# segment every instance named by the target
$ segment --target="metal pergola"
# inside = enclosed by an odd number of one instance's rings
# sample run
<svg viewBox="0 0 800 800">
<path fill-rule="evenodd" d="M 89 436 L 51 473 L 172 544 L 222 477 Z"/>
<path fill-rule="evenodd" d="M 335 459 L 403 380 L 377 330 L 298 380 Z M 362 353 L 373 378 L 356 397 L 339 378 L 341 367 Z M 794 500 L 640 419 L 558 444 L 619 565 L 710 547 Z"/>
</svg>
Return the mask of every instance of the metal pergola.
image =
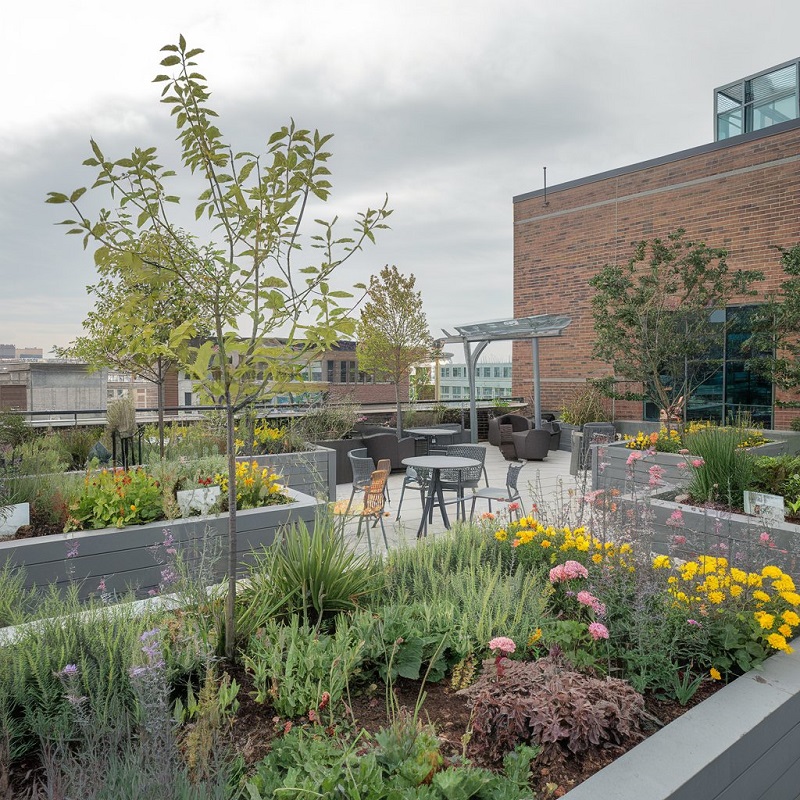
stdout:
<svg viewBox="0 0 800 800">
<path fill-rule="evenodd" d="M 534 403 L 534 414 L 535 424 L 539 426 L 541 419 L 541 400 L 539 366 L 539 339 L 558 336 L 571 324 L 571 318 L 563 315 L 543 314 L 539 315 L 455 326 L 456 335 L 442 328 L 445 337 L 437 341 L 442 345 L 448 343 L 463 343 L 470 390 L 470 417 L 471 439 L 472 443 L 477 443 L 477 413 L 475 383 L 475 372 L 478 359 L 489 343 L 496 341 L 510 341 L 531 339 L 532 344 Z"/>
</svg>

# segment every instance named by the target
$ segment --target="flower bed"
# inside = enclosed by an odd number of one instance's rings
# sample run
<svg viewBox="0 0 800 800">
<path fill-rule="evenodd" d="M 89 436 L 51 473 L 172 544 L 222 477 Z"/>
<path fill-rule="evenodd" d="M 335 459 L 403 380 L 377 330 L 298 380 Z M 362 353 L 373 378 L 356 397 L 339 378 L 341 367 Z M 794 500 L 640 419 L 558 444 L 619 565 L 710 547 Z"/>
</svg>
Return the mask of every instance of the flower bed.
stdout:
<svg viewBox="0 0 800 800">
<path fill-rule="evenodd" d="M 54 584 L 62 588 L 77 580 L 82 599 L 94 594 L 123 592 L 132 587 L 140 597 L 170 581 L 170 549 L 179 548 L 188 560 L 199 559 L 205 545 L 215 557 L 215 575 L 224 575 L 224 561 L 221 557 L 227 542 L 228 515 L 218 515 L 165 520 L 123 528 L 107 528 L 0 542 L 0 566 L 7 561 L 26 570 L 26 587 Z M 237 546 L 241 564 L 250 561 L 252 551 L 271 544 L 279 528 L 288 522 L 300 520 L 312 523 L 318 504 L 315 498 L 293 490 L 288 490 L 292 503 L 237 512 Z M 165 538 L 168 530 L 172 540 Z"/>
</svg>

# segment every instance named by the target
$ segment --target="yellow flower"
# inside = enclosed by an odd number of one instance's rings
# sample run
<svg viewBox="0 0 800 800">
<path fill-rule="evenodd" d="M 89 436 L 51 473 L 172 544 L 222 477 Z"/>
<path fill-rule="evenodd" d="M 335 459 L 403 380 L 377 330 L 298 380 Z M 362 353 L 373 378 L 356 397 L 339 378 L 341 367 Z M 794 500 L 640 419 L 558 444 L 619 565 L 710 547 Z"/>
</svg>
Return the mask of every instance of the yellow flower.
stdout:
<svg viewBox="0 0 800 800">
<path fill-rule="evenodd" d="M 717 681 L 721 680 L 721 674 L 717 668 L 713 667 L 709 671 L 710 676 L 713 680 Z"/>
<path fill-rule="evenodd" d="M 507 540 L 508 536 L 507 531 L 503 529 L 499 529 L 494 535 L 497 540 L 502 542 Z"/>
<path fill-rule="evenodd" d="M 598 564 L 602 562 L 603 558 L 603 556 L 599 553 L 595 553 L 591 558 L 592 562 L 596 564 Z"/>
<path fill-rule="evenodd" d="M 772 578 L 776 579 L 783 577 L 783 572 L 777 566 L 773 565 L 767 565 L 762 569 L 761 573 L 763 577 Z"/>
<path fill-rule="evenodd" d="M 543 540 L 542 540 L 540 544 L 542 548 L 548 548 L 551 546 L 551 542 L 549 540 L 545 539 Z"/>
<path fill-rule="evenodd" d="M 541 628 L 537 628 L 530 636 L 527 643 L 529 647 L 533 646 L 542 636 L 542 632 Z"/>
<path fill-rule="evenodd" d="M 732 579 L 740 583 L 746 583 L 747 579 L 747 573 L 740 569 L 736 568 L 732 568 L 730 571 L 730 575 Z"/>
<path fill-rule="evenodd" d="M 737 585 L 732 585 L 729 589 L 730 593 L 732 597 L 737 597 L 741 594 L 743 590 L 741 586 Z"/>
<path fill-rule="evenodd" d="M 748 573 L 747 580 L 747 585 L 760 587 L 762 584 L 762 578 L 760 574 L 754 573 Z"/>
<path fill-rule="evenodd" d="M 774 615 L 763 612 L 756 612 L 754 616 L 758 622 L 762 629 L 767 630 L 773 627 L 775 620 Z"/>
<path fill-rule="evenodd" d="M 658 569 L 668 569 L 671 567 L 671 563 L 669 557 L 665 555 L 659 555 L 653 560 L 652 564 L 653 568 Z"/>
<path fill-rule="evenodd" d="M 796 606 L 800 605 L 800 594 L 793 592 L 780 592 L 781 598 L 791 605 L 796 607 Z"/>
<path fill-rule="evenodd" d="M 135 512 L 136 510 L 136 506 L 137 505 L 133 504 L 130 506 L 130 510 Z"/>
<path fill-rule="evenodd" d="M 767 644 L 774 649 L 781 651 L 787 651 L 788 646 L 785 637 L 778 633 L 772 633 L 767 638 Z"/>
<path fill-rule="evenodd" d="M 770 602 L 770 596 L 765 592 L 761 590 L 757 590 L 753 592 L 753 598 L 761 602 Z"/>
<path fill-rule="evenodd" d="M 787 624 L 783 624 L 778 628 L 778 632 L 783 636 L 787 638 L 791 636 L 792 632 L 792 628 Z"/>
<path fill-rule="evenodd" d="M 709 601 L 713 604 L 721 604 L 725 598 L 725 594 L 717 590 L 709 592 L 708 597 Z"/>
<path fill-rule="evenodd" d="M 780 592 L 790 592 L 795 591 L 795 584 L 789 575 L 784 575 L 772 582 L 773 588 Z"/>
<path fill-rule="evenodd" d="M 800 625 L 800 616 L 793 611 L 788 610 L 782 613 L 782 619 L 788 624 L 794 627 Z"/>
</svg>

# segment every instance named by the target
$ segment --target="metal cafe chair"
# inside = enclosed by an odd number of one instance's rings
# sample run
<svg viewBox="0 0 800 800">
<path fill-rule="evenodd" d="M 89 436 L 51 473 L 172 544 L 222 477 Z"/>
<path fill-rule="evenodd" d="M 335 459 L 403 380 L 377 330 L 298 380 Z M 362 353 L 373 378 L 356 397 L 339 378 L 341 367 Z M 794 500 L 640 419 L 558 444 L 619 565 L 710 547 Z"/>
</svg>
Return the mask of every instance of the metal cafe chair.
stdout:
<svg viewBox="0 0 800 800">
<path fill-rule="evenodd" d="M 516 512 L 518 520 L 524 513 L 522 499 L 517 485 L 520 472 L 525 463 L 511 463 L 508 468 L 505 488 L 497 487 L 487 487 L 478 489 L 473 493 L 470 517 L 471 522 L 473 518 L 477 499 L 487 499 L 490 513 L 492 509 L 491 504 L 493 500 L 510 504 L 516 501 L 520 504 Z"/>
<path fill-rule="evenodd" d="M 351 494 L 345 511 L 345 515 L 349 512 L 354 497 L 357 491 L 361 491 L 370 485 L 372 473 L 376 468 L 375 464 L 372 458 L 368 457 L 366 448 L 359 448 L 349 452 L 348 457 L 350 461 L 353 475 L 352 488 Z"/>
</svg>

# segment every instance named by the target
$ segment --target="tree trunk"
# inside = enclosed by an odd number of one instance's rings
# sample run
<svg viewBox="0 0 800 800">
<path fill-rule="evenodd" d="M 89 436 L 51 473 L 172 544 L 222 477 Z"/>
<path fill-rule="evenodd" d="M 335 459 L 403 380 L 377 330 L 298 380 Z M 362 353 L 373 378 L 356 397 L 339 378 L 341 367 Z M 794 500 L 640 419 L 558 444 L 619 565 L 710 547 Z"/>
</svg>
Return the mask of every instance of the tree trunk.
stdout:
<svg viewBox="0 0 800 800">
<path fill-rule="evenodd" d="M 402 436 L 402 413 L 401 402 L 400 387 L 399 383 L 395 383 L 396 393 L 396 428 L 398 441 Z"/>
<path fill-rule="evenodd" d="M 165 400 L 165 375 L 163 370 L 162 357 L 158 356 L 158 372 L 159 380 L 157 384 L 158 427 L 159 445 L 159 451 L 160 457 L 163 461 L 165 454 L 165 424 L 164 420 Z"/>
<path fill-rule="evenodd" d="M 228 468 L 228 497 L 229 515 L 228 538 L 228 589 L 225 612 L 225 653 L 228 660 L 232 661 L 235 653 L 235 615 L 237 556 L 236 499 L 236 462 L 234 442 L 234 433 L 235 421 L 233 407 L 229 393 L 226 397 L 227 446 Z"/>
</svg>

